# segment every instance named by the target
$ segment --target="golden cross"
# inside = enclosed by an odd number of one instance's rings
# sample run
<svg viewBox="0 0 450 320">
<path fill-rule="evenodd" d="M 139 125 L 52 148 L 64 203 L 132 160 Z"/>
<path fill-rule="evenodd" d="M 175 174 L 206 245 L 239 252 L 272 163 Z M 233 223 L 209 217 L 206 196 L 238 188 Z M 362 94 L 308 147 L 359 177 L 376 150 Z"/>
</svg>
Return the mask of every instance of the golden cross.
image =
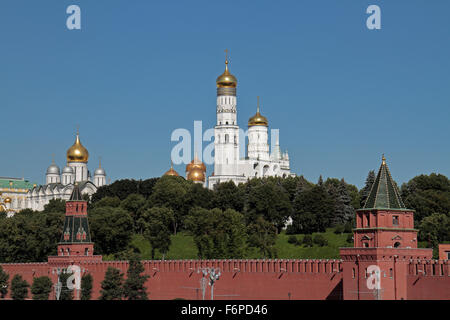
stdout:
<svg viewBox="0 0 450 320">
<path fill-rule="evenodd" d="M 260 112 L 259 98 L 261 97 L 257 96 L 257 112 Z"/>
<path fill-rule="evenodd" d="M 227 49 L 225 49 L 226 57 L 226 62 L 228 60 L 228 56 L 229 50 Z"/>
</svg>

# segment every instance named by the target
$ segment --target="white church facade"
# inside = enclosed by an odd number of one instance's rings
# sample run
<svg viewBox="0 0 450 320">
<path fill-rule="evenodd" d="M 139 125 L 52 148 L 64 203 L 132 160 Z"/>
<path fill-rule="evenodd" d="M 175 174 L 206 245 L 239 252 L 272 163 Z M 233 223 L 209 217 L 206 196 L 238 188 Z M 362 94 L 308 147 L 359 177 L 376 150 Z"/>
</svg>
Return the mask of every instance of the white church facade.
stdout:
<svg viewBox="0 0 450 320">
<path fill-rule="evenodd" d="M 94 172 L 92 179 L 88 166 L 89 152 L 81 143 L 79 136 L 79 132 L 77 132 L 75 143 L 67 150 L 67 164 L 61 172 L 59 167 L 52 160 L 52 164 L 47 168 L 46 175 L 46 185 L 35 186 L 27 192 L 23 208 L 28 208 L 39 211 L 43 210 L 45 205 L 49 203 L 50 200 L 55 199 L 69 200 L 71 194 L 75 184 L 78 184 L 80 190 L 82 195 L 86 194 L 90 196 L 94 194 L 98 188 L 106 184 L 106 173 L 100 163 L 98 168 Z"/>
</svg>

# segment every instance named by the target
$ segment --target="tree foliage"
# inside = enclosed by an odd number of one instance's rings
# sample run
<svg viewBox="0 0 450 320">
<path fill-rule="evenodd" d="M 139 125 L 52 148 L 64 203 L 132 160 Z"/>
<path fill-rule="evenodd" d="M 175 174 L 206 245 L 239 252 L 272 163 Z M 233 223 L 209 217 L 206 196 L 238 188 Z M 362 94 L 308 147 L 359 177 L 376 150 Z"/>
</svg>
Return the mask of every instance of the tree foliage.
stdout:
<svg viewBox="0 0 450 320">
<path fill-rule="evenodd" d="M 1 266 L 0 264 L 0 298 L 3 299 L 7 295 L 8 291 L 9 284 L 8 282 L 9 278 L 9 274 L 5 272 Z"/>
<path fill-rule="evenodd" d="M 256 247 L 264 258 L 275 258 L 277 255 L 275 245 L 277 234 L 277 230 L 275 226 L 270 222 L 266 221 L 262 216 L 258 216 L 255 221 L 249 224 L 248 229 L 248 233 L 249 237 L 248 242 L 250 247 Z"/>
<path fill-rule="evenodd" d="M 141 275 L 144 271 L 144 267 L 139 259 L 139 257 L 135 255 L 130 259 L 129 263 L 129 267 L 127 273 L 127 278 L 123 286 L 123 294 L 125 299 L 132 300 L 148 300 L 146 289 L 144 285 L 147 280 L 150 277 L 146 275 Z"/>
<path fill-rule="evenodd" d="M 93 284 L 93 278 L 91 274 L 87 273 L 88 274 L 83 275 L 81 279 L 81 300 L 89 300 L 91 299 Z"/>
<path fill-rule="evenodd" d="M 12 278 L 11 283 L 11 298 L 14 300 L 25 300 L 28 296 L 28 289 L 30 286 L 27 281 L 23 279 L 21 275 L 17 274 Z"/>
<path fill-rule="evenodd" d="M 110 207 L 96 207 L 89 211 L 89 218 L 91 235 L 95 242 L 96 251 L 100 254 L 113 254 L 124 250 L 127 248 L 132 235 L 133 225 L 133 220 L 129 212 L 120 207 L 116 208 Z"/>
<path fill-rule="evenodd" d="M 100 300 L 121 300 L 124 294 L 123 287 L 124 280 L 123 277 L 123 273 L 120 272 L 120 270 L 112 267 L 108 267 L 107 271 L 106 271 L 104 280 L 101 283 Z"/>
<path fill-rule="evenodd" d="M 34 277 L 33 282 L 31 288 L 31 292 L 32 294 L 33 300 L 47 300 L 49 299 L 49 295 L 52 289 L 52 283 L 51 279 L 47 276 L 43 276 L 35 278 Z"/>
<path fill-rule="evenodd" d="M 144 231 L 143 233 L 145 238 L 149 241 L 152 248 L 151 256 L 153 260 L 155 256 L 155 250 L 159 250 L 159 252 L 163 254 L 163 259 L 168 251 L 171 243 L 171 239 L 170 237 L 171 233 L 170 228 L 173 224 L 174 219 L 175 219 L 173 211 L 171 208 L 161 207 L 152 207 L 152 208 L 145 210 L 141 217 L 142 221 L 140 224 L 143 225 Z"/>
<path fill-rule="evenodd" d="M 208 259 L 215 258 L 219 259 L 234 258 L 243 258 L 245 251 L 246 235 L 245 222 L 242 214 L 232 209 L 228 209 L 224 211 L 216 208 L 211 210 L 200 208 L 193 208 L 189 216 L 186 220 L 186 226 L 193 236 L 198 252 L 199 258 L 204 258 Z"/>
</svg>

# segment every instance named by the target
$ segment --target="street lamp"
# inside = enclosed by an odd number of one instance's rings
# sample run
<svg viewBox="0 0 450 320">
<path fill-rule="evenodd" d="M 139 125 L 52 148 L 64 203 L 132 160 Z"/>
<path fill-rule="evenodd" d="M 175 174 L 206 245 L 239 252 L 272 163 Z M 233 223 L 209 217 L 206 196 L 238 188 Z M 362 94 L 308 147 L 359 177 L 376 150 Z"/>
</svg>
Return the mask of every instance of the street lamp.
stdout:
<svg viewBox="0 0 450 320">
<path fill-rule="evenodd" d="M 200 267 L 197 272 L 198 273 L 201 271 L 203 275 L 200 281 L 202 290 L 202 298 L 204 301 L 205 295 L 205 293 L 207 278 L 209 278 L 209 284 L 211 287 L 211 300 L 213 300 L 214 294 L 214 285 L 216 281 L 220 279 L 221 272 L 219 268 L 215 269 L 213 268 L 204 268 L 200 269 Z"/>
</svg>

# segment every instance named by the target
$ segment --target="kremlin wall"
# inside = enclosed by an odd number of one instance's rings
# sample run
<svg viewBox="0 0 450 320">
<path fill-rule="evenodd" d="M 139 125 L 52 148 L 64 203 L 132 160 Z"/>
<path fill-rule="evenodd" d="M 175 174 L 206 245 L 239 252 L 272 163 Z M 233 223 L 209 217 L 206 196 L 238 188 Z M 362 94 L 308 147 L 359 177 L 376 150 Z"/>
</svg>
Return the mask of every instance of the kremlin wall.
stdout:
<svg viewBox="0 0 450 320">
<path fill-rule="evenodd" d="M 364 208 L 357 211 L 353 248 L 340 248 L 341 259 L 332 260 L 314 259 L 299 260 L 295 259 L 247 260 L 183 260 L 143 261 L 145 272 L 149 277 L 145 285 L 150 300 L 169 300 L 179 298 L 192 300 L 211 299 L 210 286 L 206 285 L 205 297 L 201 285 L 204 267 L 218 269 L 221 273 L 214 286 L 214 300 L 400 300 L 417 299 L 450 300 L 450 260 L 432 260 L 432 249 L 417 248 L 417 231 L 414 227 L 414 211 L 405 208 L 384 158 Z M 102 257 L 94 254 L 94 243 L 90 236 L 86 202 L 82 200 L 79 188 L 77 184 L 66 204 L 66 213 L 63 231 L 56 256 L 50 256 L 47 263 L 32 263 L 0 264 L 11 277 L 18 273 L 31 285 L 34 277 L 49 276 L 55 285 L 58 281 L 58 271 L 72 265 L 79 266 L 82 274 L 90 273 L 94 278 L 92 298 L 98 299 L 106 270 L 110 266 L 121 270 L 125 275 L 128 268 L 127 261 L 102 261 Z M 49 299 L 57 299 L 54 289 Z"/>
</svg>

